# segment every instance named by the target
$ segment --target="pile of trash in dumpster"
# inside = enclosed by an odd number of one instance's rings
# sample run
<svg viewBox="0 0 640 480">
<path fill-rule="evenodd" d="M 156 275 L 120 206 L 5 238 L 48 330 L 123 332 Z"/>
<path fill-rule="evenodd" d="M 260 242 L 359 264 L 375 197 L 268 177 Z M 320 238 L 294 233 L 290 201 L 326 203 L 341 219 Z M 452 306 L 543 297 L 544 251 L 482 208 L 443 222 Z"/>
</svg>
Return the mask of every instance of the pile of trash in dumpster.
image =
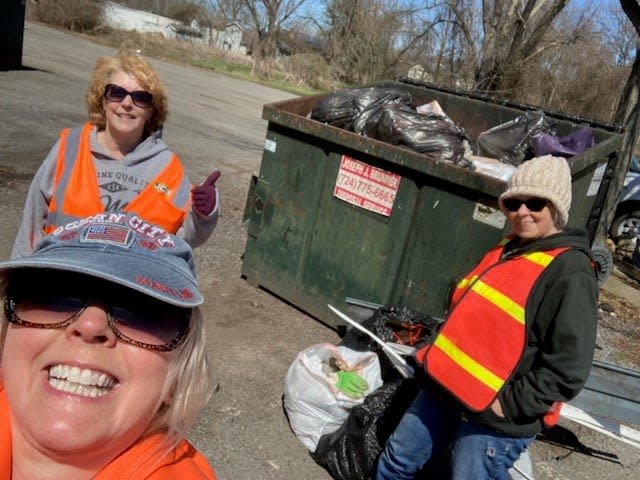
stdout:
<svg viewBox="0 0 640 480">
<path fill-rule="evenodd" d="M 590 127 L 582 127 L 563 137 L 558 137 L 555 130 L 556 122 L 539 110 L 530 110 L 510 121 L 496 126 L 483 132 L 476 138 L 472 138 L 465 129 L 454 122 L 435 100 L 423 105 L 415 105 L 409 93 L 399 89 L 379 87 L 364 87 L 344 90 L 323 97 L 308 115 L 312 119 L 371 138 L 417 151 L 436 161 L 448 163 L 506 180 L 520 163 L 536 156 L 550 154 L 567 158 L 581 153 L 596 145 Z"/>
</svg>

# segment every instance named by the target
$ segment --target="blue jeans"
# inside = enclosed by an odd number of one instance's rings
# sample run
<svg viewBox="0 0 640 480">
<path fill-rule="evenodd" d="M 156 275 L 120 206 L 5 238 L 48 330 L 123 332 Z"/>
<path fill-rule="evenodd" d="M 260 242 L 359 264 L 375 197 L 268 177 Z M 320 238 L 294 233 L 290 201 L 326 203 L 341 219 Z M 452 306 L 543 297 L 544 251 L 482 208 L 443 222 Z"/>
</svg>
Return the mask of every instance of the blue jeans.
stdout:
<svg viewBox="0 0 640 480">
<path fill-rule="evenodd" d="M 429 391 L 423 389 L 406 412 L 394 432 L 388 440 L 378 462 L 374 480 L 412 480 L 433 455 L 441 452 L 445 449 L 451 448 L 451 479 L 458 480 L 506 479 L 508 470 L 515 462 L 535 437 L 512 437 L 467 421 L 462 420 L 444 409 L 438 401 L 432 397 Z"/>
</svg>

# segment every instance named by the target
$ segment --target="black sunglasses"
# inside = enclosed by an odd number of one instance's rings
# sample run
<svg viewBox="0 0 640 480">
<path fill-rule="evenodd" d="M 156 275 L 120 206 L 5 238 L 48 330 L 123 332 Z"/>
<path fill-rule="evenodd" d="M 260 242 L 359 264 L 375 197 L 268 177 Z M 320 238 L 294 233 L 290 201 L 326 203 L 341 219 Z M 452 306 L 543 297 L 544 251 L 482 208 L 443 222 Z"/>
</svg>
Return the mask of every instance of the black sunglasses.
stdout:
<svg viewBox="0 0 640 480">
<path fill-rule="evenodd" d="M 160 351 L 172 351 L 180 345 L 186 336 L 189 326 L 190 310 L 169 306 L 161 309 L 151 304 L 149 305 L 121 306 L 109 305 L 104 307 L 109 325 L 116 337 L 125 342 L 144 349 Z M 5 317 L 10 322 L 25 327 L 43 329 L 56 329 L 65 328 L 75 322 L 93 301 L 81 298 L 66 296 L 56 293 L 21 293 L 10 291 L 5 299 Z"/>
<path fill-rule="evenodd" d="M 153 102 L 153 96 L 151 93 L 142 90 L 130 92 L 119 86 L 112 84 L 106 84 L 104 92 L 104 98 L 110 101 L 117 102 L 122 102 L 128 94 L 135 105 L 141 108 L 147 108 L 151 106 Z"/>
<path fill-rule="evenodd" d="M 503 200 L 503 204 L 506 209 L 511 212 L 515 212 L 519 210 L 520 206 L 524 204 L 530 212 L 539 212 L 543 210 L 548 203 L 548 199 L 534 197 L 534 198 L 523 199 L 517 198 L 508 198 Z"/>
</svg>

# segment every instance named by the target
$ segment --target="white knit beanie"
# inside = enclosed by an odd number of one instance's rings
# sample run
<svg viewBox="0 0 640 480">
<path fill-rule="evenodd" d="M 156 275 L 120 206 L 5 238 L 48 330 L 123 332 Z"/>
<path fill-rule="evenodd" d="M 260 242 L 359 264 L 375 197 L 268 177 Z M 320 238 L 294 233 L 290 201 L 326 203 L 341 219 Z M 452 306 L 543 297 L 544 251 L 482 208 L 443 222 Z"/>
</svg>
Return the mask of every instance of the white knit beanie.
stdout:
<svg viewBox="0 0 640 480">
<path fill-rule="evenodd" d="M 553 204 L 558 213 L 558 227 L 562 228 L 566 226 L 571 205 L 571 196 L 572 180 L 570 168 L 565 158 L 546 155 L 522 162 L 508 181 L 508 188 L 499 198 L 499 206 L 503 213 L 507 212 L 503 202 L 504 199 L 515 197 L 539 197 L 547 199 Z"/>
</svg>

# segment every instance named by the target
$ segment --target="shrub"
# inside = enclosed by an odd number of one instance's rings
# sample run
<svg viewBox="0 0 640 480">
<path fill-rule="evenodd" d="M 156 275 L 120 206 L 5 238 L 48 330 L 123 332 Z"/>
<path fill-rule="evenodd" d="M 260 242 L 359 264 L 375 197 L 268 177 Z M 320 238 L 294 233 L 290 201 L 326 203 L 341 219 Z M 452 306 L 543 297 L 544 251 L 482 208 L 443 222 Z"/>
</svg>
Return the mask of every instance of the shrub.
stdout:
<svg viewBox="0 0 640 480">
<path fill-rule="evenodd" d="M 301 54 L 293 55 L 282 60 L 283 65 L 287 72 L 289 79 L 296 83 L 310 87 L 322 91 L 335 89 L 339 84 L 335 79 L 332 68 L 324 59 L 320 54 L 314 53 Z"/>
<path fill-rule="evenodd" d="M 34 20 L 79 32 L 85 32 L 92 31 L 101 26 L 101 22 L 104 4 L 103 0 L 40 0 L 28 2 L 26 10 L 26 17 L 30 20 Z"/>
</svg>

